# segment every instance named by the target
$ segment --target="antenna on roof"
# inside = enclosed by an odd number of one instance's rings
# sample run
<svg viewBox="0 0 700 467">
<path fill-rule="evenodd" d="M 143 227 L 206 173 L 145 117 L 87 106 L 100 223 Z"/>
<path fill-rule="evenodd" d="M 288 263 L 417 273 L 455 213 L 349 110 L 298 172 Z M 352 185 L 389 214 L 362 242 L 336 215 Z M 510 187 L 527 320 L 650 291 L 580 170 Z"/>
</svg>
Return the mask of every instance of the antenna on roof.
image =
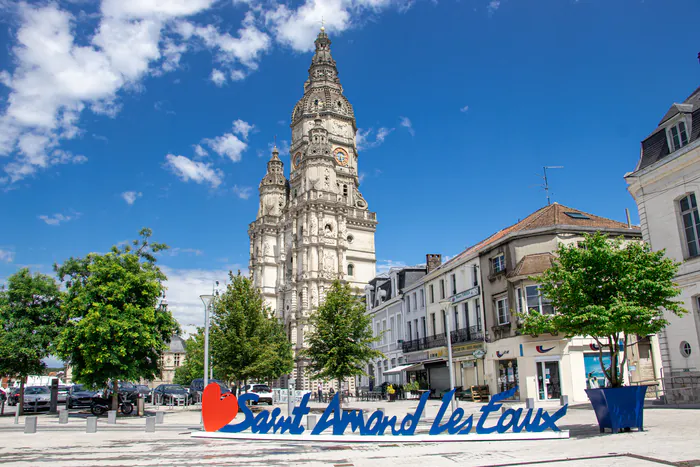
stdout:
<svg viewBox="0 0 700 467">
<path fill-rule="evenodd" d="M 544 188 L 546 195 L 547 201 L 547 205 L 550 205 L 551 203 L 549 191 L 548 179 L 547 174 L 547 169 L 562 169 L 565 167 L 561 166 L 544 166 L 543 169 L 543 173 L 544 185 L 542 185 L 542 188 Z"/>
</svg>

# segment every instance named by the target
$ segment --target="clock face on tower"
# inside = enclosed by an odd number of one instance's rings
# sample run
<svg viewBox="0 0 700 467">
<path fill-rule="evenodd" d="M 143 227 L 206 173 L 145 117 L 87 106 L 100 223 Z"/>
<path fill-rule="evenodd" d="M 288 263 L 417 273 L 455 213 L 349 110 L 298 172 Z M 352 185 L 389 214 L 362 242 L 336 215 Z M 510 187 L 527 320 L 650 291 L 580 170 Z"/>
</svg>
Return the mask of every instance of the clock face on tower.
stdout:
<svg viewBox="0 0 700 467">
<path fill-rule="evenodd" d="M 344 149 L 340 148 L 336 148 L 334 151 L 334 155 L 336 160 L 339 165 L 343 166 L 347 166 L 349 161 L 349 158 L 347 153 Z"/>
<path fill-rule="evenodd" d="M 301 156 L 302 156 L 301 152 L 297 152 L 293 157 L 292 160 L 292 164 L 294 169 L 296 169 L 299 165 L 301 160 Z"/>
</svg>

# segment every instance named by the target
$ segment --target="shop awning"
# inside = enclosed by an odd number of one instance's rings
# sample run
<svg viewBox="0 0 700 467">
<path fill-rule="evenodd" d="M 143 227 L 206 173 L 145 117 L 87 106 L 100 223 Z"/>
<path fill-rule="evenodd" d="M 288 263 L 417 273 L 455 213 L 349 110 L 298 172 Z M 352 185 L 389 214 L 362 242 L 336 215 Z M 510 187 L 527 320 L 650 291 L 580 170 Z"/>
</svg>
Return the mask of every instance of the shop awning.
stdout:
<svg viewBox="0 0 700 467">
<path fill-rule="evenodd" d="M 418 369 L 418 367 L 422 367 L 422 364 L 411 364 L 407 365 L 404 365 L 395 367 L 383 373 L 384 375 L 397 374 L 401 372 L 402 371 L 411 371 L 414 369 Z"/>
</svg>

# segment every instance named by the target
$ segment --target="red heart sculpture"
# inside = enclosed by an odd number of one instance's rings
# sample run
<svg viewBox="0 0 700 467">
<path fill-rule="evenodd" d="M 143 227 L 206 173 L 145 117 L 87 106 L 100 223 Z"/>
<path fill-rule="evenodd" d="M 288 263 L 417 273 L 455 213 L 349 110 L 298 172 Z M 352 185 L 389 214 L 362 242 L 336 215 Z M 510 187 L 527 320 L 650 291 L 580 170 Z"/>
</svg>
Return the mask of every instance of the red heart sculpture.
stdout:
<svg viewBox="0 0 700 467">
<path fill-rule="evenodd" d="M 203 390 L 202 403 L 202 415 L 205 431 L 210 432 L 217 431 L 226 425 L 235 418 L 239 410 L 237 398 L 232 394 L 227 394 L 222 398 L 219 385 L 215 383 L 211 383 Z"/>
</svg>

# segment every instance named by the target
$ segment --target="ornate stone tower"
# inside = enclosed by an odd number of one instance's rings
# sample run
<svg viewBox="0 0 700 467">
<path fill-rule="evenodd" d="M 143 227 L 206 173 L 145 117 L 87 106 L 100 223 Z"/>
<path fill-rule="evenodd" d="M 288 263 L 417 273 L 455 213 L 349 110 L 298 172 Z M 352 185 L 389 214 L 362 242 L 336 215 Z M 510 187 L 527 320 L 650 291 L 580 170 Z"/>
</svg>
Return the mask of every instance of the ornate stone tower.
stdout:
<svg viewBox="0 0 700 467">
<path fill-rule="evenodd" d="M 285 325 L 296 354 L 304 348 L 309 315 L 317 308 L 334 278 L 346 281 L 361 294 L 365 286 L 375 275 L 376 263 L 374 237 L 377 223 L 376 214 L 368 210 L 368 205 L 359 191 L 358 158 L 355 138 L 357 130 L 353 109 L 343 94 L 335 62 L 330 53 L 330 40 L 322 27 L 315 43 L 316 49 L 304 87 L 304 94 L 294 108 L 291 121 L 292 141 L 290 148 L 291 166 L 289 180 L 285 180 L 282 163 L 275 148 L 260 187 L 260 204 L 256 221 L 250 224 L 250 269 L 254 283 L 263 293 L 268 303 Z M 298 357 L 293 376 L 298 389 L 312 389 L 312 382 L 304 371 L 305 361 Z"/>
</svg>

